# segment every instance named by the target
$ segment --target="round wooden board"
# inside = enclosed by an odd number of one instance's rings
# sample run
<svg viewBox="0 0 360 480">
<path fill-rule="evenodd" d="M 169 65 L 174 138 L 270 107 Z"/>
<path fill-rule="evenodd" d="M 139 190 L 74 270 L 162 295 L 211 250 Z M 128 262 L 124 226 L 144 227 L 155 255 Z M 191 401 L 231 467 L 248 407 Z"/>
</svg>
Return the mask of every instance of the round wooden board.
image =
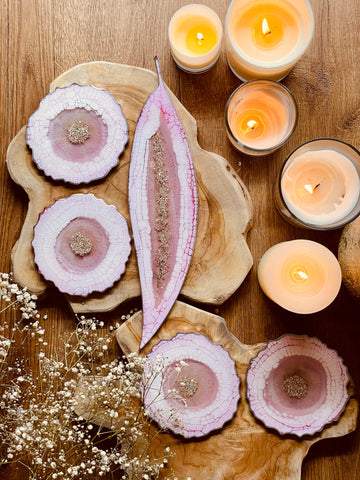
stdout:
<svg viewBox="0 0 360 480">
<path fill-rule="evenodd" d="M 350 399 L 338 422 L 327 427 L 320 433 L 300 440 L 290 436 L 281 436 L 263 427 L 251 414 L 246 397 L 246 372 L 250 361 L 266 344 L 247 345 L 243 344 L 227 330 L 226 324 L 223 318 L 206 312 L 180 302 L 176 302 L 168 317 L 158 332 L 144 349 L 144 353 L 149 352 L 153 346 L 162 339 L 170 339 L 179 332 L 196 332 L 205 334 L 215 343 L 221 344 L 235 361 L 238 374 L 241 379 L 241 398 L 235 418 L 217 433 L 196 441 L 185 441 L 171 434 L 160 434 L 154 439 L 149 451 L 151 457 L 156 458 L 161 456 L 167 444 L 176 455 L 169 459 L 169 467 L 173 469 L 178 479 L 190 478 L 199 480 L 300 480 L 302 462 L 311 446 L 322 439 L 343 436 L 353 431 L 357 427 L 358 403 L 354 396 L 354 386 L 352 381 L 348 388 Z M 116 338 L 125 355 L 139 350 L 142 328 L 142 313 L 138 312 L 121 326 L 116 333 Z"/>
<path fill-rule="evenodd" d="M 75 83 L 88 84 L 107 89 L 121 106 L 129 127 L 129 141 L 118 165 L 103 181 L 84 186 L 76 187 L 55 182 L 41 174 L 35 166 L 25 140 L 25 126 L 20 130 L 9 146 L 6 159 L 9 172 L 13 180 L 24 188 L 29 197 L 28 212 L 19 238 L 12 251 L 14 280 L 39 296 L 46 291 L 47 284 L 36 269 L 31 243 L 33 236 L 33 228 L 41 211 L 57 199 L 75 193 L 92 193 L 110 204 L 114 204 L 130 225 L 127 193 L 130 156 L 134 131 L 139 114 L 150 93 L 158 86 L 156 73 L 141 68 L 105 62 L 94 62 L 79 65 L 59 76 L 51 85 L 50 90 Z M 251 226 L 252 210 L 248 191 L 236 173 L 224 158 L 201 149 L 197 141 L 196 121 L 169 90 L 171 97 L 183 124 L 189 143 L 196 171 L 199 201 L 198 227 L 193 257 L 181 294 L 194 301 L 211 304 L 220 304 L 230 297 L 241 284 L 252 266 L 252 257 L 246 242 L 246 235 Z M 93 294 L 85 298 L 67 297 L 72 309 L 78 313 L 110 311 L 126 300 L 140 296 L 140 287 L 135 252 L 133 248 L 125 273 L 119 282 L 104 293 Z"/>
</svg>

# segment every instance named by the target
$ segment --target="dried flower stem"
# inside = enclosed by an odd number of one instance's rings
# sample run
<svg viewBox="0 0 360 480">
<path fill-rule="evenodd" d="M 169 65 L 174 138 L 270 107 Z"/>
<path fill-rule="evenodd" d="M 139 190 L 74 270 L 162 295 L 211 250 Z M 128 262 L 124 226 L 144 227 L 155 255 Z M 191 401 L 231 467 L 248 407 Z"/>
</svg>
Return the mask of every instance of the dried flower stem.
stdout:
<svg viewBox="0 0 360 480">
<path fill-rule="evenodd" d="M 150 424 L 142 403 L 141 383 L 143 379 L 144 358 L 136 355 L 114 359 L 111 349 L 114 334 L 101 336 L 99 330 L 105 325 L 95 319 L 78 318 L 76 329 L 64 336 L 62 349 L 54 355 L 49 354 L 45 337 L 45 317 L 40 318 L 35 302 L 36 298 L 12 282 L 11 276 L 0 273 L 0 296 L 5 305 L 0 314 L 13 307 L 20 311 L 20 319 L 15 315 L 10 323 L 0 323 L 0 439 L 1 449 L 0 464 L 15 463 L 27 468 L 30 480 L 67 480 L 105 477 L 115 471 L 121 472 L 119 478 L 126 480 L 157 480 L 167 464 L 167 458 L 172 455 L 167 448 L 163 457 L 150 459 L 148 453 L 150 444 L 161 431 Z M 23 353 L 16 350 L 14 345 L 27 346 L 21 343 L 24 337 L 32 339 L 36 342 L 35 352 L 37 360 L 33 371 Z M 155 376 L 163 375 L 160 361 L 145 383 L 145 390 L 151 387 Z M 170 471 L 162 478 L 174 478 Z"/>
</svg>

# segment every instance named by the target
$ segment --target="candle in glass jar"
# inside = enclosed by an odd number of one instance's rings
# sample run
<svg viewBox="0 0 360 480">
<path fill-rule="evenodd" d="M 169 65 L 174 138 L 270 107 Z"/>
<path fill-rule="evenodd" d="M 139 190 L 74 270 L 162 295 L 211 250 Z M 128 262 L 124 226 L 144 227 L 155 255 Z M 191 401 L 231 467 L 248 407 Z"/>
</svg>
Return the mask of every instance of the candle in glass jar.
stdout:
<svg viewBox="0 0 360 480">
<path fill-rule="evenodd" d="M 320 311 L 327 307 L 336 297 L 340 289 L 342 279 L 340 266 L 334 254 L 324 246 L 314 241 L 300 239 L 280 243 L 273 246 L 264 254 L 259 263 L 258 270 L 258 279 L 263 292 L 272 300 L 285 309 L 295 313 L 308 314 Z"/>
<path fill-rule="evenodd" d="M 308 0 L 233 0 L 229 7 L 226 18 L 226 47 L 228 62 L 234 74 L 244 81 L 257 78 L 265 78 L 277 81 L 285 77 L 307 48 L 313 35 L 314 23 L 313 13 Z"/>
<path fill-rule="evenodd" d="M 360 212 L 360 154 L 350 145 L 335 139 L 316 139 L 302 145 L 291 154 L 285 163 L 280 174 L 279 184 L 281 204 L 277 201 L 280 213 L 285 213 L 285 217 L 297 225 L 318 229 L 338 228 L 353 220 Z"/>
<path fill-rule="evenodd" d="M 297 108 L 296 103 L 290 91 L 281 84 L 266 80 L 259 80 L 243 84 L 235 90 L 228 100 L 225 111 L 225 122 L 228 136 L 232 144 L 241 152 L 251 155 L 263 155 L 271 153 L 285 143 L 295 129 L 297 118 Z"/>
<path fill-rule="evenodd" d="M 208 70 L 214 66 L 219 56 L 220 52 L 222 33 L 222 25 L 220 20 L 216 13 L 207 6 L 196 4 L 191 4 L 183 7 L 174 14 L 169 25 L 169 38 L 172 55 L 177 65 L 186 72 L 193 73 L 202 73 Z"/>
</svg>

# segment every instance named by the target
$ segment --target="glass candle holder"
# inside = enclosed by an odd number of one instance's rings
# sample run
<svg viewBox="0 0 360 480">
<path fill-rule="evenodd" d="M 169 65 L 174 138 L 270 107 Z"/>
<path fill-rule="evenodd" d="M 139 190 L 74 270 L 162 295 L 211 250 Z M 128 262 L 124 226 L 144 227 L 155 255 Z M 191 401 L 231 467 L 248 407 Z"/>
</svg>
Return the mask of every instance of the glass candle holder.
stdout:
<svg viewBox="0 0 360 480">
<path fill-rule="evenodd" d="M 220 54 L 222 35 L 222 25 L 220 19 L 213 10 L 206 6 L 198 4 L 190 4 L 179 9 L 170 20 L 168 32 L 172 57 L 179 68 L 189 73 L 202 73 L 211 69 L 215 64 Z"/>
<path fill-rule="evenodd" d="M 225 122 L 228 138 L 236 149 L 249 155 L 264 155 L 272 153 L 287 141 L 296 127 L 298 114 L 296 102 L 290 91 L 284 86 L 279 83 L 268 80 L 259 80 L 245 83 L 239 86 L 231 95 L 226 105 L 225 112 Z"/>
<path fill-rule="evenodd" d="M 308 141 L 295 149 L 285 161 L 279 173 L 278 184 L 275 194 L 275 200 L 276 206 L 281 215 L 289 222 L 298 227 L 320 230 L 329 230 L 341 228 L 356 218 L 360 213 L 360 153 L 352 146 L 345 142 L 336 139 L 326 138 L 321 138 Z"/>
<path fill-rule="evenodd" d="M 258 270 L 258 281 L 264 293 L 272 300 L 283 308 L 294 313 L 307 314 L 318 312 L 327 307 L 336 297 L 340 289 L 342 280 L 341 269 L 336 257 L 329 249 L 314 241 L 299 239 L 276 244 L 266 251 L 259 263 Z"/>
<path fill-rule="evenodd" d="M 278 81 L 286 76 L 308 47 L 312 38 L 314 29 L 314 18 L 311 6 L 307 0 L 232 0 L 227 12 L 225 28 L 226 34 L 226 48 L 228 64 L 235 75 L 243 81 L 254 79 L 266 78 Z"/>
</svg>

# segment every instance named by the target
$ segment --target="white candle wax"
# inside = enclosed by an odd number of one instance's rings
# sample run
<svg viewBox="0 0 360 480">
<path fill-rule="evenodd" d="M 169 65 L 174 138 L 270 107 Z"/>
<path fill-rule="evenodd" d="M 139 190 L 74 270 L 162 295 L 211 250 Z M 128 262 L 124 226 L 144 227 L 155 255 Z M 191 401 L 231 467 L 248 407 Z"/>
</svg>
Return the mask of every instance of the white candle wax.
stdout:
<svg viewBox="0 0 360 480">
<path fill-rule="evenodd" d="M 334 254 L 321 244 L 307 240 L 294 240 L 273 245 L 261 258 L 258 268 L 258 279 L 263 292 L 272 300 L 284 308 L 295 313 L 308 314 L 317 312 L 327 307 L 336 297 L 340 289 L 342 279 L 340 266 Z"/>
<path fill-rule="evenodd" d="M 234 74 L 242 80 L 258 79 L 263 78 L 279 80 L 286 75 L 306 50 L 312 37 L 314 26 L 313 12 L 308 0 L 232 0 L 226 16 L 226 47 L 228 62 Z"/>
<path fill-rule="evenodd" d="M 183 70 L 190 73 L 202 73 L 207 71 L 215 65 L 220 53 L 222 34 L 222 25 L 220 19 L 213 10 L 206 6 L 198 4 L 191 4 L 183 7 L 176 12 L 171 19 L 168 32 L 172 56 L 178 66 Z"/>
<path fill-rule="evenodd" d="M 295 219 L 307 226 L 312 226 L 321 228 L 330 227 L 337 228 L 351 219 L 360 212 L 360 156 L 353 148 L 339 141 L 330 139 L 319 139 L 305 144 L 293 152 L 284 165 L 280 178 L 280 190 L 284 205 Z"/>
</svg>

